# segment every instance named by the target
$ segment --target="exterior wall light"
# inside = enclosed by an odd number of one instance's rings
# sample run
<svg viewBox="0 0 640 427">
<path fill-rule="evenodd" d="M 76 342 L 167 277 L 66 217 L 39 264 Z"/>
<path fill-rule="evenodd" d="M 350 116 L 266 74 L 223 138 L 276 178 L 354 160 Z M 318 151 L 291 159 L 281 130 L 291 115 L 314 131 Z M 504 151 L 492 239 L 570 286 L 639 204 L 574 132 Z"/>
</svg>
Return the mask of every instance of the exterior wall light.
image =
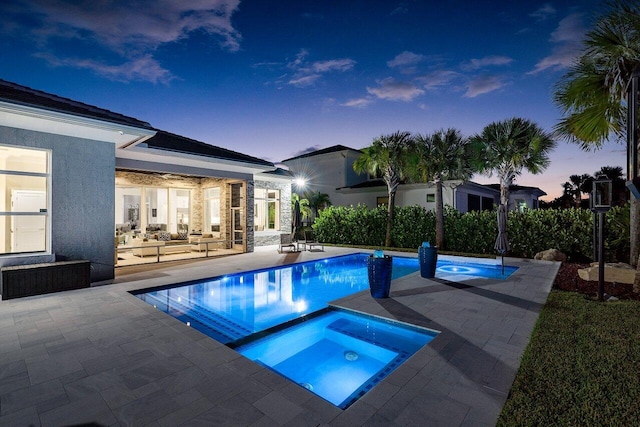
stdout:
<svg viewBox="0 0 640 427">
<path fill-rule="evenodd" d="M 612 181 L 604 175 L 599 175 L 597 179 L 593 181 L 592 199 L 593 203 L 593 207 L 592 207 L 595 212 L 605 212 L 611 209 L 612 205 Z"/>
</svg>

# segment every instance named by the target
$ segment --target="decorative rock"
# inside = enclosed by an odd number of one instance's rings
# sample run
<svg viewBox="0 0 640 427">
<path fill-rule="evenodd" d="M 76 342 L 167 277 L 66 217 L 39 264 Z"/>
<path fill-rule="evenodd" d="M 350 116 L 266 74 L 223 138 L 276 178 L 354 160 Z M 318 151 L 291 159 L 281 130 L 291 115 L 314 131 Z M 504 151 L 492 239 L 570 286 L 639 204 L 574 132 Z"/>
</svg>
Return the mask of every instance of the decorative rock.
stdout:
<svg viewBox="0 0 640 427">
<path fill-rule="evenodd" d="M 557 249 L 549 249 L 538 253 L 534 257 L 535 260 L 560 261 L 563 262 L 567 259 L 566 255 Z"/>
<path fill-rule="evenodd" d="M 633 284 L 636 277 L 636 270 L 628 264 L 622 263 L 605 263 L 604 270 L 605 271 L 604 278 L 605 282 L 611 282 Z M 578 270 L 578 274 L 581 279 L 588 281 L 598 281 L 599 275 L 599 264 L 594 262 L 587 268 Z"/>
</svg>

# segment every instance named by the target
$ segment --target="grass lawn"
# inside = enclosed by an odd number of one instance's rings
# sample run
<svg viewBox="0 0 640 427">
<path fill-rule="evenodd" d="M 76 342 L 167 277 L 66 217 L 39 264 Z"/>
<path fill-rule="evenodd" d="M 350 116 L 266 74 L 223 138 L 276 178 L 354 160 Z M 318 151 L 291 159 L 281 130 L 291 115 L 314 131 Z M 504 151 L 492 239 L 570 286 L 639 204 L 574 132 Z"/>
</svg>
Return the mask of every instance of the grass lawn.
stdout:
<svg viewBox="0 0 640 427">
<path fill-rule="evenodd" d="M 509 396 L 498 421 L 498 425 L 516 425 L 621 426 L 640 425 L 640 301 L 622 301 L 603 303 L 592 301 L 577 293 L 552 290 L 538 320 L 530 342 L 524 353 L 521 364 Z"/>
</svg>

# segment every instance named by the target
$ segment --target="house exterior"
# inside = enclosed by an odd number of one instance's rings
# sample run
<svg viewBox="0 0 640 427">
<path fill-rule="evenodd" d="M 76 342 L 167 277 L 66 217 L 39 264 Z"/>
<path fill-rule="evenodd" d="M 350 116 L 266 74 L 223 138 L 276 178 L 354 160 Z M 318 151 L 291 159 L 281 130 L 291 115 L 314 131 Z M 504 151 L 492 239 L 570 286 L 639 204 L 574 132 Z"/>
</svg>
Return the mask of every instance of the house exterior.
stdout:
<svg viewBox="0 0 640 427">
<path fill-rule="evenodd" d="M 451 206 L 463 213 L 471 211 L 491 210 L 499 199 L 499 192 L 474 182 L 457 180 L 443 181 L 443 204 Z M 336 189 L 336 192 L 350 199 L 353 205 L 361 204 L 370 208 L 388 204 L 388 194 L 387 187 L 383 180 L 377 179 L 353 186 Z M 400 184 L 397 190 L 395 201 L 396 206 L 421 206 L 428 210 L 435 210 L 436 206 L 435 199 L 435 185 L 431 183 L 422 183 L 418 184 Z"/>
<path fill-rule="evenodd" d="M 353 149 L 340 145 L 336 145 L 327 148 L 287 159 L 282 161 L 289 169 L 294 178 L 303 178 L 306 182 L 305 189 L 328 194 L 332 204 L 346 206 L 354 203 L 351 198 L 352 194 L 336 192 L 336 189 L 365 183 L 369 180 L 369 176 L 356 174 L 352 165 L 361 154 L 360 150 Z"/>
<path fill-rule="evenodd" d="M 508 205 L 510 210 L 515 210 L 522 211 L 528 209 L 539 209 L 539 197 L 545 196 L 548 194 L 539 188 L 535 187 L 515 185 L 511 185 L 509 188 L 509 200 Z M 500 191 L 500 184 L 488 184 L 487 186 Z"/>
<path fill-rule="evenodd" d="M 114 278 L 116 224 L 143 233 L 154 227 L 176 234 L 210 231 L 240 252 L 251 252 L 256 244 L 276 244 L 281 232 L 291 232 L 291 175 L 266 161 L 156 129 L 147 122 L 0 79 L 0 267 L 82 259 L 91 261 L 91 283 L 107 282 Z"/>
<path fill-rule="evenodd" d="M 357 175 L 353 170 L 353 164 L 362 152 L 340 145 L 331 147 L 284 160 L 282 163 L 287 166 L 294 177 L 303 177 L 306 181 L 306 188 L 312 191 L 318 191 L 328 194 L 332 204 L 345 206 L 361 204 L 372 207 L 387 203 L 388 197 L 386 184 L 380 179 L 371 179 L 367 174 Z M 443 203 L 449 205 L 461 212 L 465 212 L 492 209 L 500 200 L 499 186 L 479 184 L 471 181 L 451 180 L 443 182 Z M 430 210 L 435 208 L 435 189 L 433 183 L 421 183 L 419 184 L 401 184 L 397 190 L 395 202 L 397 206 L 407 206 L 418 205 Z M 509 206 L 534 209 L 538 207 L 537 198 L 546 194 L 540 189 L 533 187 L 514 186 L 514 191 L 511 197 L 514 202 Z"/>
</svg>

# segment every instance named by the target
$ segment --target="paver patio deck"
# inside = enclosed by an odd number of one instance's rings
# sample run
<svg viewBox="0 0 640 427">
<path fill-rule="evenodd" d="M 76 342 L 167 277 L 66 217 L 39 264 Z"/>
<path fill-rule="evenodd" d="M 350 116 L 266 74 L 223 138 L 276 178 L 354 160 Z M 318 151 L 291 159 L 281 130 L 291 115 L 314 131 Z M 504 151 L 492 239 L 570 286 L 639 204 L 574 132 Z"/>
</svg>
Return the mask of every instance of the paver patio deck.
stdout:
<svg viewBox="0 0 640 427">
<path fill-rule="evenodd" d="M 505 401 L 539 313 L 546 300 L 560 263 L 506 258 L 506 263 L 520 267 L 508 280 L 476 280 L 461 282 L 422 279 L 418 272 L 393 281 L 391 298 L 375 300 L 366 291 L 341 299 L 335 305 L 438 330 L 441 334 L 350 407 L 343 411 L 301 387 L 243 357 L 228 348 L 129 294 L 132 290 L 356 252 L 350 249 L 326 247 L 324 252 L 277 253 L 276 248 L 258 248 L 256 252 L 174 266 L 158 264 L 150 271 L 128 274 L 119 269 L 115 284 L 54 294 L 0 302 L 0 425 L 38 425 L 53 426 L 93 423 L 97 425 L 293 425 L 494 425 Z"/>
</svg>

